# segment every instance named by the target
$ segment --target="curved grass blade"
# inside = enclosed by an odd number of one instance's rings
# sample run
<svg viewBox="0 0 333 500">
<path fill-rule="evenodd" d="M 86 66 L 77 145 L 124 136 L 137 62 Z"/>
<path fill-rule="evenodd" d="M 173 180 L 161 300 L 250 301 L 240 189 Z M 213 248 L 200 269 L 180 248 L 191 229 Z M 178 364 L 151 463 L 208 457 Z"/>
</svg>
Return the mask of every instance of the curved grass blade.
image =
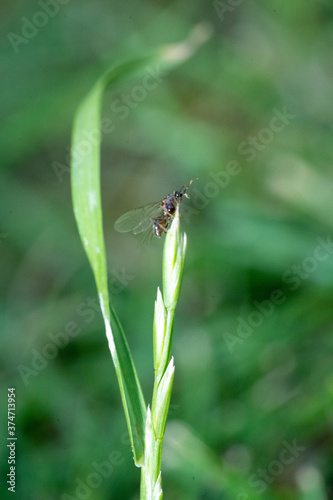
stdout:
<svg viewBox="0 0 333 500">
<path fill-rule="evenodd" d="M 116 371 L 132 446 L 135 463 L 140 466 L 144 452 L 144 434 L 146 415 L 146 407 L 141 388 L 125 336 L 109 298 L 107 283 L 107 272 L 103 232 L 100 187 L 100 112 L 102 96 L 109 80 L 117 80 L 121 73 L 128 74 L 130 68 L 118 67 L 99 80 L 80 105 L 75 118 L 72 137 L 71 164 L 71 181 L 74 212 L 82 242 L 94 274 L 110 350 Z"/>
</svg>

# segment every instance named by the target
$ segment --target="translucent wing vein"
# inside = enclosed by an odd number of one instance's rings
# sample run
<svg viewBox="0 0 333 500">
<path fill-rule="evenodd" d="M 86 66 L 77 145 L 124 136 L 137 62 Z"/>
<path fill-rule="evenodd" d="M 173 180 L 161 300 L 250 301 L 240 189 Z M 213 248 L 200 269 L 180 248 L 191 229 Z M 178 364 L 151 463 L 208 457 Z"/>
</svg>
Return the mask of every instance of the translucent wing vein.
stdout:
<svg viewBox="0 0 333 500">
<path fill-rule="evenodd" d="M 127 212 L 117 219 L 113 227 L 119 232 L 126 232 L 133 231 L 134 234 L 138 234 L 143 232 L 149 229 L 152 224 L 151 219 L 158 216 L 162 213 L 161 204 L 157 202 Z"/>
</svg>

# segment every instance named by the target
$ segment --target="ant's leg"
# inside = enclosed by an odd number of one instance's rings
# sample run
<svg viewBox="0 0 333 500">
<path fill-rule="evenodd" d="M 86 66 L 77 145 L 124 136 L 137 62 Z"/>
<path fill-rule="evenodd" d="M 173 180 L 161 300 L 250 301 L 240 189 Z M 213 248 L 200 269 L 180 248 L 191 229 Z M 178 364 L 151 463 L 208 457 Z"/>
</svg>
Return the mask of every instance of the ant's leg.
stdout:
<svg viewBox="0 0 333 500">
<path fill-rule="evenodd" d="M 161 224 L 158 222 L 158 218 L 150 218 L 150 220 L 153 225 L 156 224 L 157 224 L 157 226 L 165 232 L 167 232 L 166 228 Z M 168 220 L 170 217 L 169 215 Z"/>
<path fill-rule="evenodd" d="M 162 225 L 163 224 L 158 223 L 158 227 L 164 232 L 166 233 L 168 232 L 167 227 Z"/>
</svg>

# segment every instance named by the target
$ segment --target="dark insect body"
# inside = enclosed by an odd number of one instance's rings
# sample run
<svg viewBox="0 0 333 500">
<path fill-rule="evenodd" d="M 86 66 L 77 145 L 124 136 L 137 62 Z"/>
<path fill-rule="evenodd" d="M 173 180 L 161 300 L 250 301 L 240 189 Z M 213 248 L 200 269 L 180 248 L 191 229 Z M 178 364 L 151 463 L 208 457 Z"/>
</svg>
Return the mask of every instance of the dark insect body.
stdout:
<svg viewBox="0 0 333 500">
<path fill-rule="evenodd" d="M 162 216 L 154 218 L 152 222 L 153 222 L 153 232 L 156 237 L 161 237 L 164 232 L 167 232 L 167 227 L 169 223 L 170 217 L 165 215 L 162 215 Z"/>
<path fill-rule="evenodd" d="M 193 181 L 189 181 L 191 182 L 180 190 L 167 195 L 163 198 L 162 202 L 154 203 L 130 211 L 124 214 L 116 221 L 114 226 L 117 231 L 122 232 L 127 232 L 131 231 L 135 234 L 139 234 L 151 230 L 156 237 L 160 238 L 162 234 L 167 232 L 168 225 L 173 218 L 177 207 L 180 203 L 183 196 L 188 197 L 187 190 Z"/>
</svg>

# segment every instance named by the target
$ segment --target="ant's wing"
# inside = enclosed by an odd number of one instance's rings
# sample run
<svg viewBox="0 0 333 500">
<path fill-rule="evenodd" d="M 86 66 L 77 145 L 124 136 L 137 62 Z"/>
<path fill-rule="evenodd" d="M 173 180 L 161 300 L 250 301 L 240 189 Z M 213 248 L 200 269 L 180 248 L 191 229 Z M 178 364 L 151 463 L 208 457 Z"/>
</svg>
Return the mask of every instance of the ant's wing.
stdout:
<svg viewBox="0 0 333 500">
<path fill-rule="evenodd" d="M 114 227 L 118 232 L 126 232 L 133 231 L 134 234 L 138 234 L 143 232 L 147 230 L 151 227 L 152 223 L 151 219 L 160 215 L 162 210 L 161 207 L 161 203 L 157 202 L 129 211 L 124 214 L 115 222 Z"/>
</svg>

